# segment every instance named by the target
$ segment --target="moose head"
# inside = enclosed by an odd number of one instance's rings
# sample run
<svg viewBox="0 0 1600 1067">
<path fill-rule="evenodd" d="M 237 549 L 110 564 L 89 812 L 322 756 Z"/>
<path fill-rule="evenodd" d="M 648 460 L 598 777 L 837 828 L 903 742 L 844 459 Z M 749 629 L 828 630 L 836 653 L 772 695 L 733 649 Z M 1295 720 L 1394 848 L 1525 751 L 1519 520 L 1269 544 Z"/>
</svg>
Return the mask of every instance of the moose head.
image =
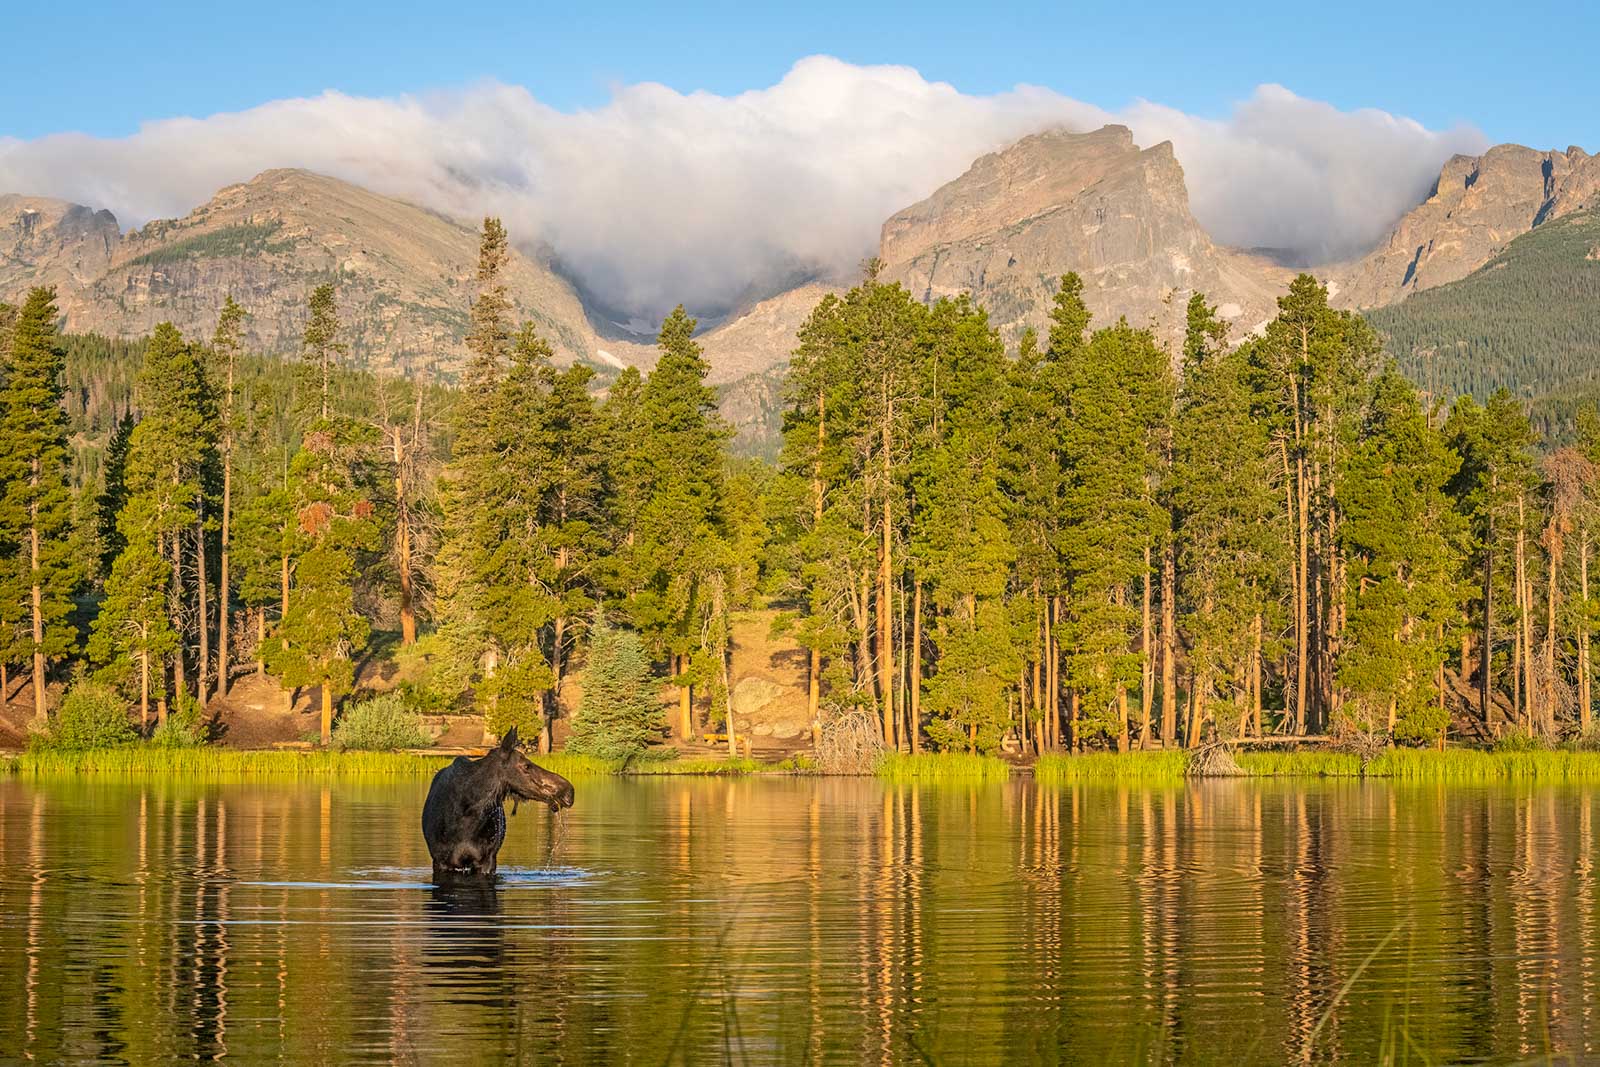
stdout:
<svg viewBox="0 0 1600 1067">
<path fill-rule="evenodd" d="M 522 754 L 517 727 L 513 726 L 503 735 L 499 744 L 482 759 L 483 773 L 494 783 L 498 794 L 502 797 L 538 802 L 547 804 L 553 813 L 572 806 L 575 795 L 573 785 L 562 776 L 540 767 Z"/>
</svg>

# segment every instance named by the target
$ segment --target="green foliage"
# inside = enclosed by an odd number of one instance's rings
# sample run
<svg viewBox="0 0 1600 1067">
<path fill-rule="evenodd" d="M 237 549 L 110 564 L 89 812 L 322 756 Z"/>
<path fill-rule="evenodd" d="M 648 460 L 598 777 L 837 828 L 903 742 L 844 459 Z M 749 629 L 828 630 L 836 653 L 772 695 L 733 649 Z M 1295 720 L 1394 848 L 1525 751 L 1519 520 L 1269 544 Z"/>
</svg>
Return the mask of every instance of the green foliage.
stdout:
<svg viewBox="0 0 1600 1067">
<path fill-rule="evenodd" d="M 76 632 L 70 620 L 74 594 L 85 576 L 85 561 L 74 557 L 72 539 L 72 498 L 68 482 L 67 415 L 62 407 L 64 351 L 56 333 L 57 310 L 52 289 L 32 289 L 9 329 L 10 344 L 0 365 L 0 525 L 0 662 L 17 663 L 36 657 L 46 665 L 63 660 L 75 644 Z M 43 640 L 33 638 L 36 628 Z"/>
<path fill-rule="evenodd" d="M 1348 559 L 1347 621 L 1338 675 L 1350 696 L 1342 711 L 1348 723 L 1361 730 L 1392 731 L 1399 739 L 1432 742 L 1441 737 L 1448 720 L 1438 700 L 1436 675 L 1446 659 L 1445 628 L 1456 623 L 1461 595 L 1456 583 L 1457 515 L 1444 489 L 1460 468 L 1459 458 L 1428 424 L 1412 386 L 1390 368 L 1375 381 L 1365 423 L 1355 447 L 1343 457 L 1341 496 L 1345 517 L 1340 536 Z"/>
<path fill-rule="evenodd" d="M 665 722 L 650 662 L 641 639 L 634 632 L 609 626 L 603 618 L 598 618 L 591 632 L 589 656 L 580 706 L 574 718 L 566 750 L 607 759 L 624 759 L 635 756 L 659 738 Z"/>
<path fill-rule="evenodd" d="M 354 703 L 342 712 L 333 733 L 333 745 L 342 750 L 389 751 L 426 747 L 433 743 L 416 712 L 408 705 L 401 694 L 391 692 Z"/>
<path fill-rule="evenodd" d="M 1063 567 L 1075 592 L 1061 633 L 1067 653 L 1066 678 L 1077 694 L 1083 735 L 1115 737 L 1126 734 L 1125 700 L 1139 679 L 1139 658 L 1129 647 L 1140 617 L 1128 594 L 1131 584 L 1146 570 L 1146 552 L 1160 532 L 1160 517 L 1152 490 L 1158 464 L 1158 428 L 1171 411 L 1172 391 L 1168 358 L 1148 331 L 1132 329 L 1125 321 L 1095 332 L 1087 344 L 1061 359 L 1064 429 L 1060 460 L 1073 473 L 1062 499 L 1064 526 L 1059 543 Z"/>
<path fill-rule="evenodd" d="M 189 694 L 184 694 L 170 711 L 165 721 L 160 723 L 150 736 L 149 743 L 156 748 L 176 749 L 193 748 L 203 745 L 207 739 L 208 729 L 204 720 L 204 713 L 197 700 Z"/>
<path fill-rule="evenodd" d="M 30 751 L 46 750 L 70 752 L 113 748 L 132 744 L 138 737 L 128 717 L 127 702 L 114 686 L 98 681 L 78 680 L 68 689 L 48 729 L 33 735 L 30 741 Z"/>
</svg>

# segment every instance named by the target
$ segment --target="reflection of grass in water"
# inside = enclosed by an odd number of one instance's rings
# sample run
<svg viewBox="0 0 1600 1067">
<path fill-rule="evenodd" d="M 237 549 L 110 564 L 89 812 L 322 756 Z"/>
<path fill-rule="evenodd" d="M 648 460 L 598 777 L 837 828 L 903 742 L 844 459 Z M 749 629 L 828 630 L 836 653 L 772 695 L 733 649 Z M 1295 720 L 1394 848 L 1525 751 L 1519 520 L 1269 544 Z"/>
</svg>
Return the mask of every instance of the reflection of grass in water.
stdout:
<svg viewBox="0 0 1600 1067">
<path fill-rule="evenodd" d="M 1003 780 L 1009 777 L 1011 769 L 1009 764 L 999 758 L 965 753 L 888 753 L 880 759 L 875 768 L 875 776 L 892 781 L 911 781 L 935 779 L 983 780 Z"/>
</svg>

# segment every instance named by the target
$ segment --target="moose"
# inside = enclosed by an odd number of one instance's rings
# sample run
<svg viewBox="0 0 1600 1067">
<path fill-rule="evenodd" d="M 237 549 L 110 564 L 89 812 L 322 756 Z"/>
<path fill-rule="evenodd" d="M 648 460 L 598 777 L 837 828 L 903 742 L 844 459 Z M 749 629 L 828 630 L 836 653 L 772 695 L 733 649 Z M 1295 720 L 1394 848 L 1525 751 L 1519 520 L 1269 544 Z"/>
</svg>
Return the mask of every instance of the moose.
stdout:
<svg viewBox="0 0 1600 1067">
<path fill-rule="evenodd" d="M 511 798 L 514 815 L 518 799 L 546 803 L 553 813 L 574 804 L 574 788 L 568 780 L 533 763 L 519 751 L 518 730 L 513 726 L 494 749 L 476 760 L 461 755 L 434 775 L 422 812 L 422 832 L 432 858 L 435 883 L 457 874 L 492 876 L 497 872 L 497 855 L 506 835 L 505 801 Z"/>
</svg>

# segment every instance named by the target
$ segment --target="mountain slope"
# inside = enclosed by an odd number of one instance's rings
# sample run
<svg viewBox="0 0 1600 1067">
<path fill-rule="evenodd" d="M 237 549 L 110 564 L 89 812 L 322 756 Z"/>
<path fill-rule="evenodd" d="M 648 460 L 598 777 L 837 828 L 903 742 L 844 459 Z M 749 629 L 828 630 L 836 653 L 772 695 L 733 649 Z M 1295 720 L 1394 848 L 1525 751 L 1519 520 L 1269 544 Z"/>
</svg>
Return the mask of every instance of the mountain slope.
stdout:
<svg viewBox="0 0 1600 1067">
<path fill-rule="evenodd" d="M 1480 397 L 1503 385 L 1556 418 L 1580 397 L 1600 387 L 1600 209 L 1554 217 L 1513 240 L 1488 263 L 1461 280 L 1415 294 L 1398 304 L 1365 313 L 1409 376 L 1439 397 L 1469 392 Z"/>
<path fill-rule="evenodd" d="M 342 181 L 298 170 L 276 170 L 219 191 L 213 199 L 180 220 L 158 220 L 113 241 L 115 222 L 110 215 L 68 205 L 31 216 L 0 199 L 0 237 L 10 236 L 18 253 L 0 276 L 0 297 L 14 296 L 31 284 L 56 283 L 66 330 L 118 337 L 141 337 L 160 321 L 170 320 L 188 335 L 208 337 L 224 297 L 231 293 L 249 312 L 249 342 L 262 351 L 297 351 L 310 289 L 326 280 L 337 283 L 341 313 L 355 359 L 378 370 L 448 373 L 462 364 L 479 237 L 473 229 L 404 202 L 377 195 Z M 505 284 L 519 316 L 532 317 L 563 360 L 595 359 L 595 338 L 574 289 L 544 264 L 514 252 L 505 270 Z"/>
<path fill-rule="evenodd" d="M 1185 302 L 1193 291 L 1203 291 L 1241 336 L 1271 317 L 1275 300 L 1292 275 L 1264 259 L 1215 244 L 1191 215 L 1183 173 L 1167 141 L 1141 151 L 1126 127 L 1110 126 L 1085 134 L 1052 131 L 1032 136 L 976 161 L 967 173 L 889 219 L 883 226 L 880 254 L 888 280 L 904 282 L 915 296 L 928 301 L 969 291 L 989 311 L 993 323 L 1013 342 L 1027 325 L 1043 330 L 1059 276 L 1070 269 L 1084 277 L 1086 301 L 1100 324 L 1124 316 L 1135 325 L 1152 324 L 1168 340 L 1181 336 Z"/>
</svg>

